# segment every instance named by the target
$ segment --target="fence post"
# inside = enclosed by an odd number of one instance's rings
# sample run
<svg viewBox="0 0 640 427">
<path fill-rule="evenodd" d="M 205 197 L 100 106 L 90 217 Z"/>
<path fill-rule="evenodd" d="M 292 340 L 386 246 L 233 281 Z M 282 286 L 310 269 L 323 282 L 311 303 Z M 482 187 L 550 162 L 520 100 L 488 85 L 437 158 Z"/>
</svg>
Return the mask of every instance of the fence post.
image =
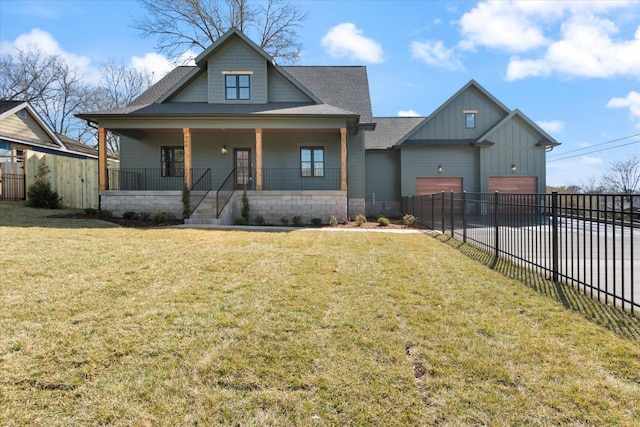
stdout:
<svg viewBox="0 0 640 427">
<path fill-rule="evenodd" d="M 450 196 L 450 210 L 451 230 L 451 236 L 454 237 L 454 193 L 455 192 L 451 191 Z"/>
<path fill-rule="evenodd" d="M 445 194 L 443 190 L 441 193 L 441 216 L 442 232 L 444 235 L 445 231 Z"/>
<path fill-rule="evenodd" d="M 496 191 L 494 194 L 494 236 L 495 240 L 494 249 L 494 254 L 495 258 L 499 258 L 499 228 L 498 219 L 499 197 L 499 192 Z"/>
<path fill-rule="evenodd" d="M 463 238 L 463 242 L 466 243 L 467 241 L 467 202 L 466 193 L 467 192 L 463 191 L 462 196 L 462 216 Z"/>
<path fill-rule="evenodd" d="M 430 195 L 431 203 L 431 229 L 434 230 L 435 230 L 435 201 L 434 194 L 432 194 Z"/>
<path fill-rule="evenodd" d="M 557 283 L 559 274 L 559 255 L 558 212 L 558 195 L 557 191 L 553 191 L 552 194 L 552 273 L 553 281 Z"/>
</svg>

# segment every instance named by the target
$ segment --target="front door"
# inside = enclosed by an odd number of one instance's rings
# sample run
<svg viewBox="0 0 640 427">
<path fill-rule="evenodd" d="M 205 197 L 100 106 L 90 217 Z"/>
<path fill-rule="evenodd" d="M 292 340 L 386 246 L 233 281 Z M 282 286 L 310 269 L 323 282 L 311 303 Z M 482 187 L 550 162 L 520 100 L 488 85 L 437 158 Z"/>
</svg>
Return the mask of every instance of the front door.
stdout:
<svg viewBox="0 0 640 427">
<path fill-rule="evenodd" d="M 236 173 L 236 188 L 240 189 L 245 188 L 250 188 L 251 182 L 251 154 L 250 149 L 246 148 L 235 148 L 234 151 L 234 158 Z"/>
</svg>

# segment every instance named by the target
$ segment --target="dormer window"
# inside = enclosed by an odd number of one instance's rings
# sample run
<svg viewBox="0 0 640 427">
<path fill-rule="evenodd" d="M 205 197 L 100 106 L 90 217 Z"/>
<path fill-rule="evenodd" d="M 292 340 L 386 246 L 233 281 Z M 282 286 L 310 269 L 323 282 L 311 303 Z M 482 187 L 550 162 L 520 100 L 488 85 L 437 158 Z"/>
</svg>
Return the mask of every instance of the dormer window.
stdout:
<svg viewBox="0 0 640 427">
<path fill-rule="evenodd" d="M 465 129 L 475 129 L 476 127 L 476 117 L 477 111 L 475 110 L 466 110 L 465 112 L 464 110 L 465 124 Z"/>
<path fill-rule="evenodd" d="M 250 100 L 250 74 L 239 74 L 225 74 L 225 96 L 227 100 Z"/>
</svg>

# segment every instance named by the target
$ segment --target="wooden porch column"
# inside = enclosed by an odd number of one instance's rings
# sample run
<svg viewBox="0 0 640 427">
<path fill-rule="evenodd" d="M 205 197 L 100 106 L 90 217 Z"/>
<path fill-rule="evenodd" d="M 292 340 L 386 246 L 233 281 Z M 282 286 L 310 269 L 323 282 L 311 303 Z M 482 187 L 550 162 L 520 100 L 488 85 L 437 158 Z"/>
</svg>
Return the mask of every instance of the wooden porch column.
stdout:
<svg viewBox="0 0 640 427">
<path fill-rule="evenodd" d="M 108 190 L 108 174 L 107 167 L 108 163 L 106 135 L 106 129 L 102 127 L 98 127 L 98 149 L 99 187 L 99 191 L 103 191 Z"/>
<path fill-rule="evenodd" d="M 346 137 L 347 133 L 347 128 L 340 128 L 341 140 L 341 191 L 347 191 L 347 141 Z"/>
<path fill-rule="evenodd" d="M 192 154 L 191 133 L 190 128 L 183 128 L 183 137 L 184 159 L 184 182 L 188 189 L 191 189 L 192 185 Z"/>
<path fill-rule="evenodd" d="M 256 191 L 263 191 L 263 172 L 262 168 L 263 164 L 262 151 L 262 141 L 263 131 L 260 127 L 255 129 L 256 137 L 256 188 L 255 186 Z"/>
</svg>

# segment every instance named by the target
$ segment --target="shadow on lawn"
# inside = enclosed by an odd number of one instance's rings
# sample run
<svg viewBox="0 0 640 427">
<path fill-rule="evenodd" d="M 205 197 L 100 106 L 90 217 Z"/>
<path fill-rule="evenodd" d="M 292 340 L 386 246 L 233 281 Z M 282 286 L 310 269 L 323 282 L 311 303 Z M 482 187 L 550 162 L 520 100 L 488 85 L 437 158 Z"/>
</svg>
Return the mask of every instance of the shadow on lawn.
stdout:
<svg viewBox="0 0 640 427">
<path fill-rule="evenodd" d="M 491 254 L 446 235 L 435 235 L 436 239 L 458 250 L 465 255 L 508 277 L 516 279 L 538 292 L 559 302 L 565 307 L 580 313 L 590 320 L 626 338 L 640 341 L 640 319 L 636 316 L 619 308 L 601 302 L 578 289 L 566 284 L 558 284 L 546 278 L 542 274 L 521 267 L 501 258 L 497 259 Z"/>
</svg>

